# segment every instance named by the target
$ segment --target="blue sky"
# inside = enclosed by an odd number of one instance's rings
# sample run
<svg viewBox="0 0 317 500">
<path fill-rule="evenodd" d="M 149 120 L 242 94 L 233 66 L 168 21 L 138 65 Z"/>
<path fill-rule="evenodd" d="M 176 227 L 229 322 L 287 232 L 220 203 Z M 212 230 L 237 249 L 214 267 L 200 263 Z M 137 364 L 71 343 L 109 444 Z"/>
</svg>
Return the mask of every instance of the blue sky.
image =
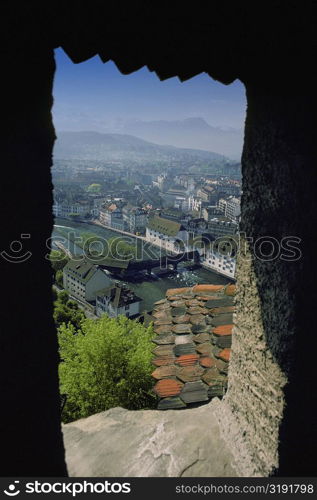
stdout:
<svg viewBox="0 0 317 500">
<path fill-rule="evenodd" d="M 161 82 L 155 74 L 144 68 L 130 75 L 122 75 L 113 62 L 103 63 L 98 56 L 79 64 L 74 64 L 60 48 L 55 51 L 57 69 L 54 84 L 54 104 L 53 111 L 54 123 L 57 130 L 93 130 L 101 132 L 118 132 L 123 123 L 131 121 L 180 120 L 191 117 L 203 117 L 211 126 L 243 128 L 246 104 L 244 87 L 239 80 L 227 86 L 213 80 L 204 73 L 185 82 L 181 82 L 175 77 Z"/>
</svg>

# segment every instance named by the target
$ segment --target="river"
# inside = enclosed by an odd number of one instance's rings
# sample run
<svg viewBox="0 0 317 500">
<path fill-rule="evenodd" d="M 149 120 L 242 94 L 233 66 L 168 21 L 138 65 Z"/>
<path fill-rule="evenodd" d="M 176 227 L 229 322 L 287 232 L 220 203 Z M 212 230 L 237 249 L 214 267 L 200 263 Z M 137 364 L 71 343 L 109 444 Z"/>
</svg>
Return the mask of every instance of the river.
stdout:
<svg viewBox="0 0 317 500">
<path fill-rule="evenodd" d="M 116 279 L 113 281 L 124 283 L 131 289 L 142 299 L 141 310 L 151 311 L 154 302 L 164 298 L 166 292 L 169 288 L 188 287 L 198 284 L 226 284 L 231 282 L 229 279 L 211 271 L 201 268 L 196 269 L 191 271 L 180 265 L 178 269 L 174 274 L 162 277 L 158 277 L 154 274 L 151 278 L 145 278 L 143 282 L 129 281 L 124 281 Z M 61 234 L 66 230 L 74 232 L 78 236 L 84 232 L 94 233 L 105 240 L 120 236 L 115 232 L 96 225 L 85 223 L 78 223 L 71 221 L 56 218 L 54 229 L 52 235 L 53 238 L 61 238 Z M 160 249 L 151 245 L 147 247 L 148 257 L 152 256 L 154 257 L 159 255 Z M 70 242 L 68 247 L 72 253 L 77 253 L 82 254 L 82 249 Z M 131 241 L 136 240 L 132 237 Z"/>
</svg>

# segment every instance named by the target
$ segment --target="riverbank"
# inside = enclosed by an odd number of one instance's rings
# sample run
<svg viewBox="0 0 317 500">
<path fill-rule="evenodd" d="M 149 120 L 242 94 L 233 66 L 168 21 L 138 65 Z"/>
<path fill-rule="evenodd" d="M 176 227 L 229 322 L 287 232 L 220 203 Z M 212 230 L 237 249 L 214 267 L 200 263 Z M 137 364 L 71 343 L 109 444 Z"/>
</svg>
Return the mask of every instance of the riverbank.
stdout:
<svg viewBox="0 0 317 500">
<path fill-rule="evenodd" d="M 163 276 L 154 273 L 137 281 L 128 278 L 125 280 L 115 279 L 114 281 L 122 284 L 126 284 L 134 293 L 142 299 L 141 311 L 149 311 L 153 309 L 153 303 L 165 297 L 166 291 L 171 288 L 184 287 L 189 287 L 198 284 L 217 284 L 224 285 L 233 282 L 228 278 L 215 273 L 215 272 L 200 267 L 194 270 L 188 270 L 185 265 L 180 264 L 177 270 L 171 274 Z M 81 222 L 75 222 L 63 219 L 56 219 L 55 225 L 64 224 L 60 228 L 70 229 L 77 233 L 92 231 L 92 227 L 95 227 L 94 231 L 98 235 L 106 239 L 110 239 L 117 233 L 113 231 L 96 224 Z M 52 236 L 60 237 L 60 233 L 56 230 L 54 230 Z M 150 249 L 155 253 L 159 254 L 158 249 Z M 79 253 L 81 249 L 75 247 L 75 251 Z"/>
</svg>

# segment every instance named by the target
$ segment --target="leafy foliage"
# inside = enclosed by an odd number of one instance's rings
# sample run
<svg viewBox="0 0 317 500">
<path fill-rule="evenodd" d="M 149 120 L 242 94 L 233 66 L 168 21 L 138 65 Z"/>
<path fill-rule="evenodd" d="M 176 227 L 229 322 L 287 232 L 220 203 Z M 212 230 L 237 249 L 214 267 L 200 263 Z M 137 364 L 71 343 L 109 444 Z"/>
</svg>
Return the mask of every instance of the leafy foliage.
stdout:
<svg viewBox="0 0 317 500">
<path fill-rule="evenodd" d="M 152 327 L 146 328 L 138 322 L 130 320 L 123 316 L 116 318 L 110 318 L 105 315 L 97 320 L 87 319 L 82 322 L 80 329 L 76 329 L 72 324 L 62 325 L 59 329 L 59 341 L 61 362 L 59 367 L 60 385 L 61 393 L 68 395 L 62 416 L 64 423 L 118 406 L 135 410 L 143 408 L 151 408 L 155 406 L 156 398 L 151 390 L 153 383 L 151 376 L 153 368 L 151 364 L 153 344 L 150 342 L 153 335 Z"/>
<path fill-rule="evenodd" d="M 57 285 L 61 288 L 63 287 L 63 271 L 61 270 L 57 270 L 59 271 L 56 271 L 55 277 L 55 281 Z"/>
<path fill-rule="evenodd" d="M 59 270 L 62 270 L 69 260 L 69 258 L 66 254 L 66 253 L 61 250 L 51 250 L 50 255 L 49 253 L 49 258 L 51 262 L 52 267 L 55 273 Z"/>
<path fill-rule="evenodd" d="M 57 294 L 57 298 L 54 302 L 54 309 L 53 316 L 55 324 L 57 328 L 64 324 L 70 324 L 76 328 L 80 328 L 81 323 L 85 318 L 83 311 L 79 309 L 78 304 L 74 301 L 69 299 L 69 295 L 66 291 L 62 291 Z"/>
<path fill-rule="evenodd" d="M 88 186 L 87 191 L 90 193 L 100 193 L 102 189 L 102 188 L 101 184 L 97 183 L 93 183 Z"/>
</svg>

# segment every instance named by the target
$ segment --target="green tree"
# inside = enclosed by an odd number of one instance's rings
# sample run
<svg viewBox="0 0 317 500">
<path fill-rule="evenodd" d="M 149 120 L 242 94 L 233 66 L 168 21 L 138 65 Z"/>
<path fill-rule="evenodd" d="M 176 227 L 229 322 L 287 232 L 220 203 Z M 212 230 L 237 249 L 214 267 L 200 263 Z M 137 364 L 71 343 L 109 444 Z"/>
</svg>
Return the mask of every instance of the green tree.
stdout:
<svg viewBox="0 0 317 500">
<path fill-rule="evenodd" d="M 88 186 L 87 191 L 90 193 L 96 193 L 96 194 L 100 193 L 102 188 L 101 184 L 95 183 L 93 183 Z"/>
<path fill-rule="evenodd" d="M 142 324 L 122 316 L 118 318 L 110 318 L 105 315 L 97 320 L 87 319 L 82 322 L 80 329 L 76 329 L 73 325 L 64 323 L 59 329 L 59 341 L 61 362 L 59 366 L 60 388 L 62 394 L 66 394 L 67 398 L 62 417 L 64 422 L 88 416 L 108 409 L 117 406 L 135 410 L 143 408 L 154 408 L 157 399 L 152 392 L 153 380 L 151 376 L 153 369 L 151 362 L 153 345 L 151 341 L 153 334 L 152 327 L 145 328 Z"/>
<path fill-rule="evenodd" d="M 62 324 L 71 325 L 76 328 L 80 328 L 81 323 L 85 318 L 83 311 L 79 309 L 78 304 L 74 301 L 69 299 L 69 295 L 66 291 L 62 291 L 57 294 L 57 298 L 54 302 L 54 306 L 53 317 L 56 327 L 59 328 Z"/>
<path fill-rule="evenodd" d="M 55 281 L 57 285 L 62 287 L 63 285 L 63 279 L 62 270 L 69 260 L 69 258 L 66 254 L 66 253 L 61 250 L 51 250 L 50 255 L 49 253 L 49 258 L 53 269 Z"/>
<path fill-rule="evenodd" d="M 57 285 L 61 288 L 63 287 L 63 271 L 61 270 L 57 270 L 55 276 L 55 281 Z"/>
</svg>

